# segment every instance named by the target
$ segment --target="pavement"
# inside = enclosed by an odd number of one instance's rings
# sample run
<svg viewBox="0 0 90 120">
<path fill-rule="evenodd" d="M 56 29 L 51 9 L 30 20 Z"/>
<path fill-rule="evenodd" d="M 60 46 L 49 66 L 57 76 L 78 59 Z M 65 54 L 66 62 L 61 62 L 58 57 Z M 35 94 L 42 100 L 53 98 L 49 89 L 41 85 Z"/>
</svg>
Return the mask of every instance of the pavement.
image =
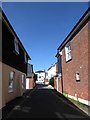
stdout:
<svg viewBox="0 0 90 120">
<path fill-rule="evenodd" d="M 35 85 L 37 86 L 33 89 L 25 91 L 27 92 L 21 97 L 17 97 L 17 98 L 10 102 L 3 108 L 2 113 L 2 119 L 18 118 L 24 119 L 31 118 L 56 118 L 66 120 L 78 119 L 81 120 L 90 120 L 90 117 L 82 111 L 77 107 L 61 94 L 54 89 L 51 85 L 47 86 L 40 84 L 39 85 Z"/>
</svg>

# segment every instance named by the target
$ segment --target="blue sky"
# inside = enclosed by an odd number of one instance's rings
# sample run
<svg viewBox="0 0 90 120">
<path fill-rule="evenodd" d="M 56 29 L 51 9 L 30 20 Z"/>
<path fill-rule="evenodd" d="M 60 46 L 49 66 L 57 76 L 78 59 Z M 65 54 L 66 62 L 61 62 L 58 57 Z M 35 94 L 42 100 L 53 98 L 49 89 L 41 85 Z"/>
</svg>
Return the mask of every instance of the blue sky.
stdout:
<svg viewBox="0 0 90 120">
<path fill-rule="evenodd" d="M 88 3 L 86 2 L 3 2 L 2 5 L 3 10 L 5 13 L 8 19 L 21 41 L 31 58 L 31 59 L 30 63 L 33 64 L 34 70 L 47 70 L 50 66 L 52 64 L 56 63 L 57 60 L 56 60 L 55 56 L 57 52 L 57 49 L 62 42 L 66 37 L 80 18 L 84 13 L 88 7 Z"/>
</svg>

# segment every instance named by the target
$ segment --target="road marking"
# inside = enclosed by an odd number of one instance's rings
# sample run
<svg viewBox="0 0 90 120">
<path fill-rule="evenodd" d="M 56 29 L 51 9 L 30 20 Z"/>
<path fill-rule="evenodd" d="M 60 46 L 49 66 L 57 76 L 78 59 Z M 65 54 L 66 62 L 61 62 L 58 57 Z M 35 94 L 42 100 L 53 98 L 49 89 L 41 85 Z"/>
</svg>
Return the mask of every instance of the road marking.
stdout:
<svg viewBox="0 0 90 120">
<path fill-rule="evenodd" d="M 55 112 L 55 114 L 56 114 L 58 118 L 64 118 L 59 114 L 61 113 Z"/>
<path fill-rule="evenodd" d="M 25 107 L 25 105 L 22 109 L 23 112 L 29 112 L 31 109 L 31 107 Z"/>
</svg>

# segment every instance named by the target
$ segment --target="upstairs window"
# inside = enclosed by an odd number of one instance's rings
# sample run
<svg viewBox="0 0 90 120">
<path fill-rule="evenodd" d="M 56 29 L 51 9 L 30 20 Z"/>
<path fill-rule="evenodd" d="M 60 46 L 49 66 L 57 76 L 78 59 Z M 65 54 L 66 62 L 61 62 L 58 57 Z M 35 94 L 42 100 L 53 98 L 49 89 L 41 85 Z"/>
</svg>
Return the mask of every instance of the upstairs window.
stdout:
<svg viewBox="0 0 90 120">
<path fill-rule="evenodd" d="M 26 63 L 27 61 L 26 52 L 25 54 L 24 52 L 24 59 Z"/>
<path fill-rule="evenodd" d="M 38 77 L 41 78 L 41 76 Z"/>
<path fill-rule="evenodd" d="M 15 49 L 16 53 L 20 54 L 19 53 L 19 49 L 18 40 L 17 42 L 16 37 L 14 41 Z"/>
<path fill-rule="evenodd" d="M 56 72 L 61 73 L 62 66 L 60 65 L 62 64 L 61 60 L 61 56 L 60 55 L 57 59 L 58 63 L 58 71 Z"/>
<path fill-rule="evenodd" d="M 72 59 L 71 51 L 71 47 L 69 42 L 65 47 L 66 60 L 66 62 Z"/>
<path fill-rule="evenodd" d="M 10 72 L 9 77 L 9 81 L 8 90 L 9 94 L 11 92 L 13 92 L 13 86 L 14 82 L 15 72 L 11 71 L 13 72 Z"/>
</svg>

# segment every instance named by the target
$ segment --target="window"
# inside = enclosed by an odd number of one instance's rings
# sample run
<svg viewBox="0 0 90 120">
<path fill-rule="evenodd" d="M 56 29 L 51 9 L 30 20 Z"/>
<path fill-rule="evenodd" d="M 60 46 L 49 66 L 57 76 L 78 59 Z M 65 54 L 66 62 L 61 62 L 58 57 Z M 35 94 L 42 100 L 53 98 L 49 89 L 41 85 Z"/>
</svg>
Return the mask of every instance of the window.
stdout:
<svg viewBox="0 0 90 120">
<path fill-rule="evenodd" d="M 60 55 L 57 59 L 58 63 L 58 71 L 56 72 L 61 73 L 62 69 L 61 63 L 62 64 L 61 60 L 61 56 Z"/>
<path fill-rule="evenodd" d="M 8 92 L 13 92 L 13 85 L 15 74 L 15 72 L 10 72 L 9 77 L 9 81 Z"/>
<path fill-rule="evenodd" d="M 41 76 L 38 77 L 41 78 Z"/>
<path fill-rule="evenodd" d="M 76 80 L 77 82 L 81 80 L 80 79 L 79 73 L 76 73 Z"/>
<path fill-rule="evenodd" d="M 24 57 L 25 62 L 27 62 L 27 59 L 26 54 L 25 52 Z"/>
<path fill-rule="evenodd" d="M 19 54 L 19 49 L 18 42 L 15 37 L 14 43 L 15 47 L 15 51 Z"/>
<path fill-rule="evenodd" d="M 22 89 L 24 89 L 26 84 L 25 83 L 25 75 L 22 75 Z"/>
<path fill-rule="evenodd" d="M 66 60 L 67 61 L 71 60 L 72 59 L 71 52 L 71 47 L 69 42 L 65 47 Z"/>
</svg>

